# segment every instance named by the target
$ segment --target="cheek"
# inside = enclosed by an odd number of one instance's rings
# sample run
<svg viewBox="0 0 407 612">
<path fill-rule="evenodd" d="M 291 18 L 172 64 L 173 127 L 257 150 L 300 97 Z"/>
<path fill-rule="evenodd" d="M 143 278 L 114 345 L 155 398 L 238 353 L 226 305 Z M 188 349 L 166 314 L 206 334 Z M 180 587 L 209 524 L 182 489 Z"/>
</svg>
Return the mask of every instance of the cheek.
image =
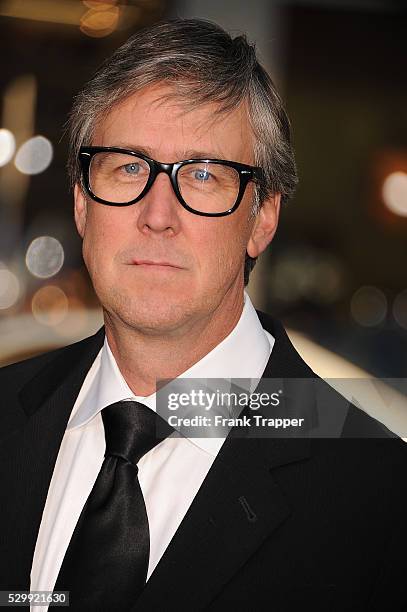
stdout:
<svg viewBox="0 0 407 612">
<path fill-rule="evenodd" d="M 202 231 L 196 237 L 194 243 L 195 259 L 198 263 L 199 269 L 199 274 L 202 280 L 206 284 L 213 286 L 222 284 L 228 284 L 230 280 L 239 274 L 243 267 L 247 243 L 249 232 L 242 232 L 242 226 L 236 227 L 236 224 L 227 223 L 223 223 L 213 227 L 209 233 L 207 228 L 202 228 Z"/>
<path fill-rule="evenodd" d="M 112 260 L 119 247 L 120 240 L 123 233 L 123 223 L 120 223 L 120 215 L 113 215 L 110 209 L 99 208 L 93 207 L 88 216 L 83 243 L 83 256 L 91 274 L 98 274 L 100 270 L 105 269 Z"/>
</svg>

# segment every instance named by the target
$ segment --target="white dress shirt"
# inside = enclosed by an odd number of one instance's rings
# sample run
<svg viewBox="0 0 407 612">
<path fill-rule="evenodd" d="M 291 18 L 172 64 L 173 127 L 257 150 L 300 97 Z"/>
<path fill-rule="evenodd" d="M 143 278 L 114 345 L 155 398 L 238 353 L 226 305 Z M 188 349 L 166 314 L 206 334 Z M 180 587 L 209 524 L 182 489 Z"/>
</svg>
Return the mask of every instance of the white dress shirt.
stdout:
<svg viewBox="0 0 407 612">
<path fill-rule="evenodd" d="M 72 410 L 55 465 L 37 538 L 31 572 L 31 590 L 52 591 L 70 540 L 83 507 L 91 491 L 104 459 L 105 441 L 101 410 L 112 403 L 123 400 L 137 400 L 155 410 L 155 394 L 145 397 L 134 396 L 121 373 L 105 337 L 104 344 L 88 372 Z M 150 532 L 150 555 L 147 580 L 152 573 L 178 528 L 207 474 L 223 443 L 225 438 L 192 438 L 171 436 L 162 441 L 140 459 L 138 476 L 146 506 Z M 181 375 L 181 378 L 245 378 L 260 379 L 263 373 L 274 343 L 274 338 L 262 327 L 249 296 L 245 293 L 244 307 L 238 323 L 229 335 L 202 359 Z M 48 606 L 31 607 L 32 612 L 46 612 Z"/>
</svg>

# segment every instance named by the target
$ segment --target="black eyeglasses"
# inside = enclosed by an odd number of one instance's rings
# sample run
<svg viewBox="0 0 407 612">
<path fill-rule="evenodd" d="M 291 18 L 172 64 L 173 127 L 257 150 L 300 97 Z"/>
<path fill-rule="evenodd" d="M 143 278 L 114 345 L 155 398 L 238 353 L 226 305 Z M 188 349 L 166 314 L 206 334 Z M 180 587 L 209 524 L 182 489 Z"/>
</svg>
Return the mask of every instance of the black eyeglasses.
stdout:
<svg viewBox="0 0 407 612">
<path fill-rule="evenodd" d="M 142 199 L 150 189 L 159 173 L 163 172 L 168 175 L 177 198 L 183 207 L 192 213 L 204 216 L 218 217 L 231 214 L 238 208 L 249 181 L 259 182 L 263 176 L 260 168 L 226 160 L 212 159 L 190 159 L 172 163 L 161 163 L 135 151 L 114 147 L 81 147 L 79 155 L 82 170 L 83 186 L 91 198 L 100 203 L 112 206 L 127 206 L 135 203 Z"/>
</svg>

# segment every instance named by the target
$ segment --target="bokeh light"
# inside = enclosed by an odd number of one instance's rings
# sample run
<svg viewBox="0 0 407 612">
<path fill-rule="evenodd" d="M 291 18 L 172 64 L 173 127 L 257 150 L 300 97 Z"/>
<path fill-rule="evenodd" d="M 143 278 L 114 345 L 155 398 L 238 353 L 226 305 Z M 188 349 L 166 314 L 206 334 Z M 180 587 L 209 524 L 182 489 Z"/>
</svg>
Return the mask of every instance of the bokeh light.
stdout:
<svg viewBox="0 0 407 612">
<path fill-rule="evenodd" d="M 55 238 L 51 236 L 41 236 L 34 239 L 29 246 L 27 250 L 25 259 L 28 270 L 35 276 L 39 278 L 49 278 L 58 273 L 62 266 L 64 261 L 64 250 L 61 243 Z"/>
<path fill-rule="evenodd" d="M 85 14 L 81 19 L 80 24 L 80 30 L 88 36 L 98 38 L 106 36 L 112 33 L 117 27 L 120 15 L 120 9 L 109 2 L 88 2 L 87 6 L 93 5 Z"/>
<path fill-rule="evenodd" d="M 53 327 L 60 324 L 66 318 L 68 311 L 68 299 L 64 291 L 58 287 L 53 285 L 46 285 L 39 289 L 33 296 L 31 304 L 33 316 L 38 322 L 44 325 Z"/>
<path fill-rule="evenodd" d="M 113 5 L 116 5 L 118 2 L 118 0 L 82 0 L 83 4 L 88 8 L 108 8 Z"/>
<path fill-rule="evenodd" d="M 0 167 L 5 166 L 12 158 L 14 154 L 16 145 L 14 135 L 10 130 L 2 128 L 0 131 Z"/>
<path fill-rule="evenodd" d="M 399 293 L 396 297 L 393 304 L 393 314 L 394 318 L 398 324 L 402 327 L 407 330 L 407 289 Z"/>
<path fill-rule="evenodd" d="M 394 213 L 400 216 L 407 216 L 407 173 L 399 171 L 398 172 L 394 172 L 387 176 L 383 184 L 382 193 L 383 200 L 387 208 Z"/>
<path fill-rule="evenodd" d="M 354 293 L 351 299 L 350 309 L 353 319 L 359 324 L 366 327 L 373 327 L 379 324 L 385 319 L 387 311 L 387 299 L 383 292 L 377 288 L 372 286 L 362 286 Z"/>
<path fill-rule="evenodd" d="M 69 339 L 76 336 L 81 333 L 85 333 L 88 322 L 88 314 L 85 303 L 76 297 L 69 296 L 68 301 L 68 312 L 62 323 L 56 325 L 54 331 L 61 337 L 65 339 Z"/>
<path fill-rule="evenodd" d="M 5 267 L 0 267 L 0 309 L 2 310 L 7 309 L 15 305 L 20 295 L 20 284 L 17 276 Z"/>
<path fill-rule="evenodd" d="M 34 136 L 21 145 L 15 157 L 15 166 L 22 174 L 33 175 L 38 174 L 47 169 L 51 162 L 53 157 L 53 148 L 51 142 L 46 138 L 42 136 Z"/>
</svg>

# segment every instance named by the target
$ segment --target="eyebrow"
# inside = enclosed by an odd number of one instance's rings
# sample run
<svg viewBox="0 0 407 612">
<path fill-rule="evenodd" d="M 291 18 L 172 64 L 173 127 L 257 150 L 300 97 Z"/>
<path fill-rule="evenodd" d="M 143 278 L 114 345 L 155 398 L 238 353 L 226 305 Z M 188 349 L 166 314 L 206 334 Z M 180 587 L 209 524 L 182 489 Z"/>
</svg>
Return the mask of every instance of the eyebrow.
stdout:
<svg viewBox="0 0 407 612">
<path fill-rule="evenodd" d="M 176 161 L 191 159 L 227 159 L 222 153 L 211 151 L 205 150 L 207 151 L 193 149 L 189 149 L 184 151 L 180 153 Z M 135 144 L 131 144 L 123 142 L 119 142 L 109 146 L 114 146 L 120 148 L 127 149 L 136 152 L 138 152 L 146 156 L 151 158 L 155 158 L 153 150 L 150 147 L 142 146 Z"/>
</svg>

